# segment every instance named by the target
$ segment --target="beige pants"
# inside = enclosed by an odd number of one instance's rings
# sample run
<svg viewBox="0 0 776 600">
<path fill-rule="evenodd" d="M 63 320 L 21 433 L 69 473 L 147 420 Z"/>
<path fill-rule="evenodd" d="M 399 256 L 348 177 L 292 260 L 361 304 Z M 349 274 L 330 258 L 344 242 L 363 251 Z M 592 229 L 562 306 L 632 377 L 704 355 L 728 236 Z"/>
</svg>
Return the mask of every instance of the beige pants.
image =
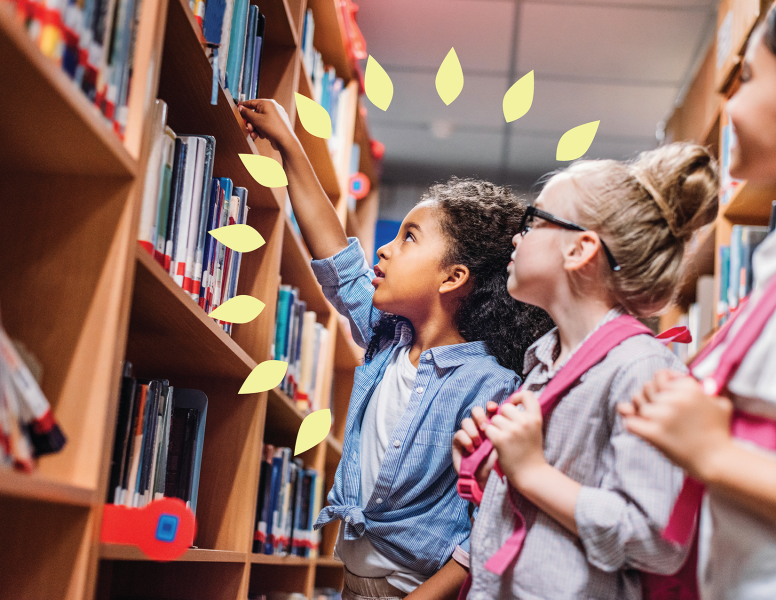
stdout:
<svg viewBox="0 0 776 600">
<path fill-rule="evenodd" d="M 389 583 L 386 578 L 365 578 L 356 576 L 345 569 L 345 583 L 342 595 L 342 600 L 374 600 L 378 599 L 387 600 L 398 600 L 403 598 L 408 595 Z"/>
</svg>

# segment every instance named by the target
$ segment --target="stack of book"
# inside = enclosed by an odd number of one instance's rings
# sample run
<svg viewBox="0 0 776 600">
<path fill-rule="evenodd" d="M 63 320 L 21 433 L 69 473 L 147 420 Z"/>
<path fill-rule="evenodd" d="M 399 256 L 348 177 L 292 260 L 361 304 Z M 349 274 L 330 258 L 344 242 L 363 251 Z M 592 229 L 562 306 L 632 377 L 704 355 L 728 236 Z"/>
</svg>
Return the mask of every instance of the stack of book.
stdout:
<svg viewBox="0 0 776 600">
<path fill-rule="evenodd" d="M 42 52 L 57 63 L 99 109 L 111 127 L 122 137 L 126 126 L 128 94 L 131 82 L 133 57 L 141 0 L 15 0 L 9 0 L 15 4 L 17 16 Z"/>
<path fill-rule="evenodd" d="M 303 61 L 312 83 L 312 98 L 324 108 L 330 116 L 332 124 L 332 134 L 328 142 L 329 150 L 333 157 L 335 165 L 343 164 L 341 158 L 345 150 L 349 149 L 352 143 L 345 140 L 346 112 L 351 102 L 350 95 L 356 93 L 353 89 L 345 87 L 343 79 L 337 77 L 334 67 L 325 67 L 321 54 L 313 46 L 314 29 L 315 27 L 312 10 L 308 9 L 305 15 L 303 27 L 301 48 L 303 55 Z"/>
<path fill-rule="evenodd" d="M 182 499 L 192 511 L 196 513 L 198 491 L 207 409 L 207 396 L 201 391 L 172 387 L 168 380 L 143 380 L 132 377 L 132 364 L 126 363 L 124 369 L 111 467 L 107 502 L 132 507 L 142 507 L 151 501 L 163 497 L 174 497 Z"/>
<path fill-rule="evenodd" d="M 755 250 L 768 234 L 769 227 L 762 227 L 733 225 L 729 246 L 720 246 L 720 285 L 717 306 L 717 316 L 722 322 L 738 308 L 741 300 L 751 292 L 753 282 L 752 261 L 752 256 Z"/>
<path fill-rule="evenodd" d="M 287 373 L 279 386 L 282 391 L 295 400 L 299 409 L 304 412 L 314 411 L 324 406 L 324 384 L 329 342 L 329 331 L 317 321 L 317 313 L 306 310 L 306 302 L 300 298 L 299 288 L 281 284 L 279 288 L 273 353 L 274 359 L 288 363 Z"/>
<path fill-rule="evenodd" d="M 321 508 L 323 477 L 313 469 L 305 469 L 301 459 L 292 459 L 291 448 L 277 448 L 266 443 L 263 452 L 257 501 L 253 549 L 254 553 L 283 556 L 289 554 L 301 557 L 316 558 L 318 554 L 319 533 L 312 528 Z"/>
<path fill-rule="evenodd" d="M 174 279 L 179 286 L 208 313 L 236 295 L 241 261 L 241 253 L 232 251 L 207 233 L 212 230 L 228 225 L 248 223 L 247 189 L 234 186 L 230 178 L 213 178 L 213 166 L 216 141 L 214 137 L 198 135 L 176 135 L 166 124 L 167 104 L 157 99 L 154 111 L 155 135 L 145 182 L 138 237 L 140 243 Z M 231 334 L 231 324 L 220 322 L 221 327 Z"/>
<path fill-rule="evenodd" d="M 54 419 L 48 402 L 39 385 L 42 374 L 42 368 L 32 354 L 19 342 L 12 341 L 0 323 L 0 468 L 11 468 L 28 473 L 34 470 L 35 460 L 38 456 L 58 451 L 65 445 L 65 438 Z"/>
<path fill-rule="evenodd" d="M 257 97 L 260 78 L 260 66 L 264 43 L 265 17 L 259 11 L 258 6 L 250 4 L 248 0 L 208 0 L 205 6 L 204 0 L 191 1 L 195 15 L 204 17 L 203 24 L 203 32 L 206 40 L 213 50 L 210 56 L 211 63 L 218 74 L 223 87 L 231 92 L 232 97 L 238 101 Z"/>
</svg>

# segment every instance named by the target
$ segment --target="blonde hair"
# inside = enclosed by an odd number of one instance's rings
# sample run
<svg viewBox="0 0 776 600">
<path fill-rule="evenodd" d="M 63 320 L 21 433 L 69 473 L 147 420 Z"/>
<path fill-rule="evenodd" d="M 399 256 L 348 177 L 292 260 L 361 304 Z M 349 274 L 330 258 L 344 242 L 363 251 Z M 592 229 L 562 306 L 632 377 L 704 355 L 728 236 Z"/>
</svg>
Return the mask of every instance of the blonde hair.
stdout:
<svg viewBox="0 0 776 600">
<path fill-rule="evenodd" d="M 673 143 L 641 154 L 634 160 L 627 162 L 608 160 L 576 161 L 562 175 L 570 177 L 579 191 L 581 201 L 576 204 L 580 224 L 599 232 L 621 267 L 616 273 L 607 269 L 608 286 L 618 304 L 637 317 L 652 316 L 664 310 L 674 298 L 682 275 L 685 247 L 695 231 L 715 219 L 718 209 L 719 179 L 716 162 L 706 149 L 695 144 Z"/>
</svg>

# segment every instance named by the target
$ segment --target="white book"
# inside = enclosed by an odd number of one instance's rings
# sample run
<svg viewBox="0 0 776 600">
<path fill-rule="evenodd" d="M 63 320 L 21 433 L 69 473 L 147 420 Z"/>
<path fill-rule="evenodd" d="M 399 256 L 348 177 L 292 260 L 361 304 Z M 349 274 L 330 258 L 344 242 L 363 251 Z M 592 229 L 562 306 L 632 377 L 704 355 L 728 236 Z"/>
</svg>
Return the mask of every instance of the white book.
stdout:
<svg viewBox="0 0 776 600">
<path fill-rule="evenodd" d="M 184 274 L 182 288 L 191 295 L 191 285 L 194 274 L 196 254 L 200 223 L 204 177 L 206 141 L 202 138 L 197 138 L 197 154 L 194 175 L 194 180 L 191 209 L 188 231 Z"/>
<path fill-rule="evenodd" d="M 185 174 L 178 223 L 178 231 L 175 254 L 171 263 L 172 274 L 175 281 L 179 286 L 183 287 L 192 207 L 194 203 L 194 189 L 196 178 L 196 171 L 197 159 L 200 154 L 204 154 L 204 142 L 201 138 L 178 136 L 188 143 Z"/>
<path fill-rule="evenodd" d="M 147 251 L 153 254 L 156 238 L 156 225 L 157 207 L 164 163 L 164 147 L 167 106 L 163 100 L 156 100 L 152 117 L 154 125 L 152 148 L 148 161 L 146 175 L 144 183 L 138 237 L 139 241 Z"/>
<path fill-rule="evenodd" d="M 311 311 L 306 311 L 304 315 L 301 356 L 301 363 L 299 383 L 299 391 L 308 396 L 308 402 L 312 405 L 312 399 L 310 395 L 313 380 L 314 356 L 317 316 L 315 312 Z"/>
<path fill-rule="evenodd" d="M 320 341 L 318 351 L 316 380 L 314 394 L 314 400 L 312 403 L 312 410 L 315 411 L 323 407 L 323 400 L 325 391 L 325 377 L 328 353 L 329 349 L 329 331 L 321 325 L 320 328 Z"/>
</svg>

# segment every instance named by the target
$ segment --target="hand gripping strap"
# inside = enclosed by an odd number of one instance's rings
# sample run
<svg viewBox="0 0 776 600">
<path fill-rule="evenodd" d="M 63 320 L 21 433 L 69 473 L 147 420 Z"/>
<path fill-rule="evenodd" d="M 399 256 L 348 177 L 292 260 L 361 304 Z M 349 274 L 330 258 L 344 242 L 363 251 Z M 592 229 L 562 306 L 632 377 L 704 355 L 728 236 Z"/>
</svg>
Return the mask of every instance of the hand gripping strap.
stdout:
<svg viewBox="0 0 776 600">
<path fill-rule="evenodd" d="M 767 323 L 776 310 L 776 277 L 773 277 L 759 301 L 753 308 L 744 326 L 740 328 L 726 350 L 714 374 L 703 382 L 705 392 L 715 396 L 724 390 L 740 366 L 747 352 L 759 337 Z M 687 477 L 672 512 L 667 526 L 663 533 L 663 538 L 676 543 L 687 544 L 694 530 L 696 519 L 704 491 L 703 484 Z M 769 449 L 776 450 L 776 422 L 762 417 L 747 414 L 741 411 L 735 411 L 731 425 L 731 432 L 734 437 L 747 440 Z M 726 340 L 734 320 L 743 313 L 740 307 L 738 312 L 715 336 L 705 349 L 691 364 L 691 368 L 701 362 L 717 347 Z"/>
<path fill-rule="evenodd" d="M 631 316 L 621 316 L 600 327 L 588 339 L 572 356 L 549 383 L 539 398 L 543 417 L 546 419 L 562 397 L 578 380 L 582 375 L 606 357 L 609 351 L 630 337 L 652 332 Z M 492 442 L 486 439 L 472 455 L 462 459 L 458 490 L 463 498 L 479 503 L 482 497 L 482 491 L 479 487 L 474 475 L 476 471 L 492 450 Z M 500 575 L 517 559 L 526 535 L 524 518 L 512 501 L 515 518 L 515 529 L 513 534 L 501 549 L 485 564 L 485 568 Z M 675 328 L 665 333 L 661 339 L 665 343 L 687 339 L 688 334 L 684 328 Z"/>
</svg>

